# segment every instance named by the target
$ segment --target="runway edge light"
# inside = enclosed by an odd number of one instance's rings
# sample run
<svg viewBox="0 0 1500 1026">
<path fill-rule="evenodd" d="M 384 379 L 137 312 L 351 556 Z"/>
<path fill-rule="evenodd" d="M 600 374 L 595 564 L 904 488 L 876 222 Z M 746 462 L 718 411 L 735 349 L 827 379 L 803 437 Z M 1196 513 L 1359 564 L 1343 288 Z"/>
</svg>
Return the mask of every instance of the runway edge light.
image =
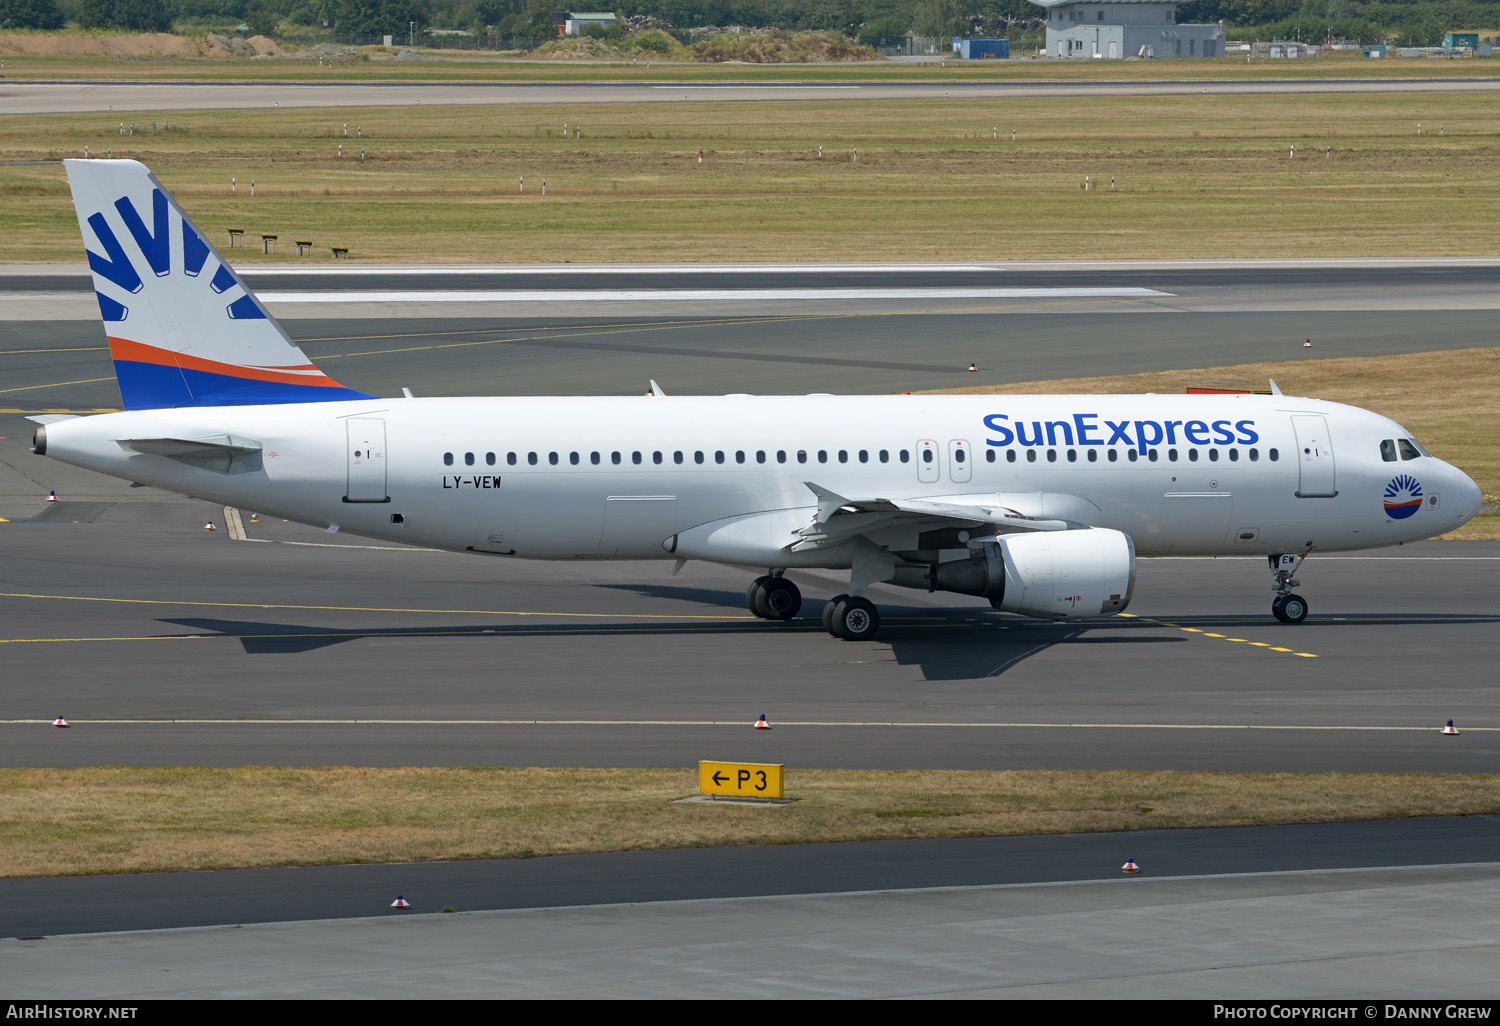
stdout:
<svg viewBox="0 0 1500 1026">
<path fill-rule="evenodd" d="M 211 520 L 205 523 L 203 530 L 210 532 L 213 532 L 217 530 L 216 526 Z"/>
<path fill-rule="evenodd" d="M 409 902 L 406 901 L 403 896 L 398 895 L 389 907 L 395 909 L 406 909 L 411 907 Z"/>
<path fill-rule="evenodd" d="M 1455 728 L 1453 720 L 1450 718 L 1440 732 L 1444 735 L 1458 735 L 1460 732 Z"/>
<path fill-rule="evenodd" d="M 755 724 L 755 729 L 762 730 L 767 730 L 772 729 L 767 720 L 766 716 L 763 712 Z"/>
<path fill-rule="evenodd" d="M 1126 863 L 1122 866 L 1122 872 L 1129 874 L 1135 874 L 1140 872 L 1138 864 L 1132 859 L 1127 859 Z"/>
<path fill-rule="evenodd" d="M 45 501 L 50 503 L 59 501 L 55 489 L 49 491 L 49 495 L 46 497 Z"/>
<path fill-rule="evenodd" d="M 58 716 L 53 722 L 53 727 L 64 728 L 71 726 L 62 716 Z"/>
</svg>

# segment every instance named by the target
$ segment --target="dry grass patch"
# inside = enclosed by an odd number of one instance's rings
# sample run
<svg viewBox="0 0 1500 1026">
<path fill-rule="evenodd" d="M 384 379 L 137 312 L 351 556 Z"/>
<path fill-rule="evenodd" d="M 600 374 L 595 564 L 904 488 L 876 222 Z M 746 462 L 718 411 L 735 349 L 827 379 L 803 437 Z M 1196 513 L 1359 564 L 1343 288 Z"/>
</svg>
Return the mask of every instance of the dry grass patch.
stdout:
<svg viewBox="0 0 1500 1026">
<path fill-rule="evenodd" d="M 1500 423 L 1500 347 L 1487 347 L 1376 357 L 1317 359 L 1252 363 L 1115 376 L 1062 379 L 940 390 L 945 394 L 1022 394 L 1177 393 L 1199 380 L 1232 380 L 1263 389 L 1270 378 L 1288 395 L 1312 397 L 1354 405 L 1377 412 L 1400 423 L 1437 456 L 1463 469 L 1478 483 L 1488 504 L 1500 503 L 1500 451 L 1495 444 L 1493 424 Z M 1489 540 L 1500 538 L 1500 514 L 1489 511 L 1444 539 Z"/>
<path fill-rule="evenodd" d="M 880 839 L 1086 832 L 1500 813 L 1500 777 L 1481 775 L 1226 774 L 1162 772 L 794 771 L 789 779 L 790 806 L 771 808 L 675 803 L 696 791 L 695 771 L 679 769 L 587 769 L 485 768 L 431 769 L 111 768 L 0 770 L 0 877 L 512 857 L 635 849 Z"/>
<path fill-rule="evenodd" d="M 973 259 L 1487 254 L 1494 250 L 1489 226 L 1500 211 L 1500 109 L 1485 93 L 1173 97 L 1170 119 L 1156 97 L 988 101 L 973 100 L 564 105 L 393 109 L 233 111 L 132 115 L 137 134 L 121 136 L 118 114 L 0 118 L 0 159 L 22 161 L 111 152 L 145 160 L 213 238 L 227 225 L 316 241 L 350 248 L 356 260 L 402 261 Z M 0 230 L 10 239 L 7 260 L 79 260 L 81 250 L 60 167 L 0 169 L 0 195 L 27 195 L 29 203 L 0 203 Z M 257 251 L 235 254 L 238 261 L 294 263 L 296 255 L 263 256 Z M 1415 123 L 1442 124 L 1444 136 L 1415 136 Z"/>
</svg>

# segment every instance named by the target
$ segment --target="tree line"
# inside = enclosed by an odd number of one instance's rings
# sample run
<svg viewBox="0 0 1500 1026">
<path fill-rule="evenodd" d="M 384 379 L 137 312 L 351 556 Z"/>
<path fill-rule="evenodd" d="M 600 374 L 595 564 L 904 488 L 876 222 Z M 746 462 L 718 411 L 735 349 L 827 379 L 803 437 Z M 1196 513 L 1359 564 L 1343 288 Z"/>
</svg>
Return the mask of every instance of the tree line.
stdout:
<svg viewBox="0 0 1500 1026">
<path fill-rule="evenodd" d="M 502 38 L 547 38 L 555 35 L 553 12 L 562 9 L 551 0 L 0 0 L 0 28 L 57 29 L 70 22 L 82 28 L 119 28 L 140 31 L 167 31 L 175 24 L 203 25 L 238 20 L 260 33 L 336 23 L 340 33 L 400 35 L 414 29 L 485 29 Z M 909 32 L 932 37 L 996 35 L 1041 25 L 1046 12 L 1028 0 L 624 0 L 603 10 L 681 33 L 708 26 L 837 31 L 865 42 L 893 40 Z M 1500 0 L 1193 0 L 1178 9 L 1177 20 L 1184 23 L 1225 22 L 1236 39 L 1300 38 L 1317 41 L 1329 36 L 1370 41 L 1391 40 L 1410 45 L 1435 45 L 1445 31 L 1500 24 Z"/>
</svg>

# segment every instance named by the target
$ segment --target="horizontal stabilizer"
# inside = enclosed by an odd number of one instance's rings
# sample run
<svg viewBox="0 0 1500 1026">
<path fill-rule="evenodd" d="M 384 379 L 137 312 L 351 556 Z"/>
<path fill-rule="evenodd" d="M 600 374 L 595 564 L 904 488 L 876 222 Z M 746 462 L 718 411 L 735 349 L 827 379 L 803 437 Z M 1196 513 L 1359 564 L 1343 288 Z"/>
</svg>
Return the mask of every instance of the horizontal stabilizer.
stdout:
<svg viewBox="0 0 1500 1026">
<path fill-rule="evenodd" d="M 230 435 L 220 435 L 196 439 L 160 438 L 119 440 L 118 444 L 124 449 L 147 455 L 158 455 L 194 466 L 226 473 L 239 469 L 251 469 L 258 464 L 262 447 L 259 442 Z"/>
</svg>

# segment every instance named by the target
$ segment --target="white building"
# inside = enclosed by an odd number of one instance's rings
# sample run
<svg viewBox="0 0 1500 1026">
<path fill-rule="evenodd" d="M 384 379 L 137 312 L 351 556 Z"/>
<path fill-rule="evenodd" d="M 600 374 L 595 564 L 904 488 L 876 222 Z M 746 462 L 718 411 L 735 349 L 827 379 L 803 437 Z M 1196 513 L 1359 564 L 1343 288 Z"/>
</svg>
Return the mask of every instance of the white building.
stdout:
<svg viewBox="0 0 1500 1026">
<path fill-rule="evenodd" d="M 1178 24 L 1174 16 L 1179 3 L 1165 0 L 1029 0 L 1047 10 L 1046 54 L 1055 57 L 1115 59 L 1134 56 L 1164 58 L 1208 58 L 1224 56 L 1224 33 L 1220 24 Z"/>
</svg>

